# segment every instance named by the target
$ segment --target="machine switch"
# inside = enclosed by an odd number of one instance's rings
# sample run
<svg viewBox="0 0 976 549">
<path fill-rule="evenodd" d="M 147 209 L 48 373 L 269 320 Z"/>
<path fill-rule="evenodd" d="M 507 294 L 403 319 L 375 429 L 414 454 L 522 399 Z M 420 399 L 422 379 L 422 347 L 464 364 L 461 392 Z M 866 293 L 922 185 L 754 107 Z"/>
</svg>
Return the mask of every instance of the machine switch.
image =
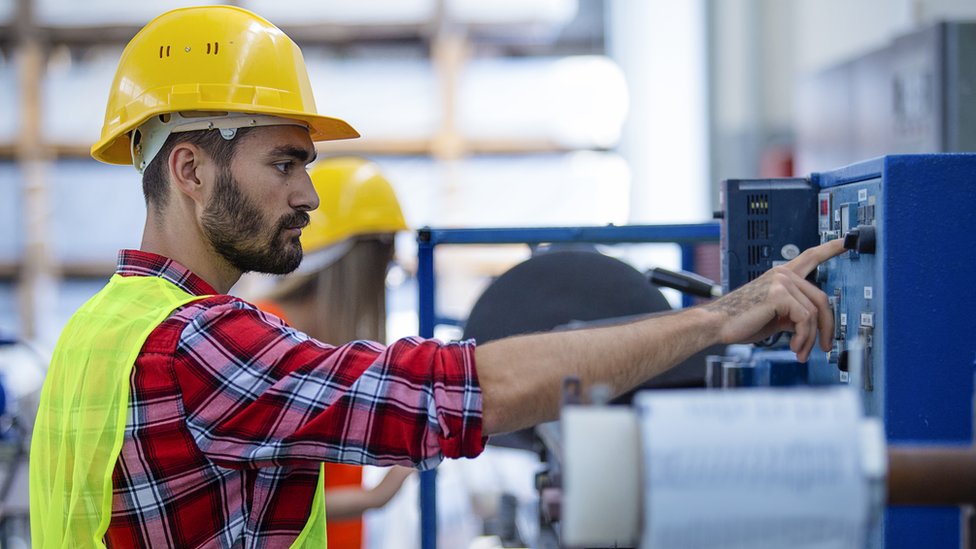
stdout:
<svg viewBox="0 0 976 549">
<path fill-rule="evenodd" d="M 849 372 L 849 354 L 847 350 L 841 350 L 838 357 L 838 369 L 843 372 Z"/>
<path fill-rule="evenodd" d="M 847 232 L 844 238 L 844 247 L 850 250 L 854 250 L 861 254 L 874 254 L 876 249 L 876 231 L 874 225 L 859 225 Z"/>
</svg>

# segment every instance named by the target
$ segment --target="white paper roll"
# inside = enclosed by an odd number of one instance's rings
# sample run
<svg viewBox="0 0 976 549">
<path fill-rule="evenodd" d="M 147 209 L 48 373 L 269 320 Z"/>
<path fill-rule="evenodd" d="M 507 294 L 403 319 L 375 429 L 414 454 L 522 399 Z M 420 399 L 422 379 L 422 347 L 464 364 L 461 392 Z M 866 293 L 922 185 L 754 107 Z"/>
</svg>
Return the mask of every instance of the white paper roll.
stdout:
<svg viewBox="0 0 976 549">
<path fill-rule="evenodd" d="M 643 533 L 641 547 L 660 549 L 782 549 L 850 549 L 864 547 L 870 509 L 869 477 L 878 473 L 877 457 L 864 458 L 860 404 L 855 392 L 847 387 L 825 389 L 644 392 L 636 397 L 642 448 Z M 866 464 L 871 464 L 872 475 L 865 475 Z"/>
<path fill-rule="evenodd" d="M 604 406 L 568 406 L 563 408 L 561 419 L 564 459 L 562 465 L 563 499 L 562 503 L 561 532 L 563 544 L 571 547 L 616 545 L 629 547 L 639 536 L 640 484 L 637 477 L 639 466 L 639 450 L 637 418 L 629 408 Z"/>
</svg>

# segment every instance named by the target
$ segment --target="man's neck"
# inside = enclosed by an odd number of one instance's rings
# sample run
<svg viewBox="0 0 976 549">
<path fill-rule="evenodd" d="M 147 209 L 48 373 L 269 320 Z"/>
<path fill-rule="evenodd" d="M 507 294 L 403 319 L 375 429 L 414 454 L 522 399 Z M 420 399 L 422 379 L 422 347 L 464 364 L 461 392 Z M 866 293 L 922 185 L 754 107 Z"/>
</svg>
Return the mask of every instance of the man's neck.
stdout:
<svg viewBox="0 0 976 549">
<path fill-rule="evenodd" d="M 209 284 L 219 293 L 226 294 L 240 278 L 242 273 L 216 252 L 203 238 L 199 231 L 189 231 L 171 228 L 176 224 L 161 225 L 154 222 L 154 217 L 151 213 L 147 218 L 140 250 L 164 256 L 181 264 Z"/>
</svg>

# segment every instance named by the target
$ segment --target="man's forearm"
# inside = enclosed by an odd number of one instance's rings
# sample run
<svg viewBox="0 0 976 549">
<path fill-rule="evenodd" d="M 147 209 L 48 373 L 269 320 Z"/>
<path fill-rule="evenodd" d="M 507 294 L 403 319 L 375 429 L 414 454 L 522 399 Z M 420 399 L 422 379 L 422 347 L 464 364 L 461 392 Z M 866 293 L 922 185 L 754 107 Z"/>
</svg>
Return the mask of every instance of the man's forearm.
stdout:
<svg viewBox="0 0 976 549">
<path fill-rule="evenodd" d="M 793 332 L 790 345 L 800 361 L 807 361 L 818 335 L 822 351 L 830 350 L 833 330 L 833 318 L 827 295 L 804 278 L 819 264 L 845 251 L 842 238 L 806 250 L 787 264 L 774 267 L 752 282 L 703 307 L 689 309 L 672 315 L 651 318 L 620 326 L 515 337 L 489 343 L 476 349 L 476 361 L 483 397 L 483 431 L 487 434 L 505 432 L 553 419 L 557 416 L 562 378 L 577 376 L 585 389 L 595 383 L 605 383 L 617 395 L 662 372 L 710 344 L 756 341 L 778 331 Z"/>
<path fill-rule="evenodd" d="M 716 342 L 721 316 L 698 307 L 669 315 L 650 318 L 616 326 L 519 336 L 490 342 L 476 349 L 476 361 L 483 398 L 483 431 L 487 434 L 506 432 L 555 419 L 558 415 L 562 379 L 570 375 L 579 378 L 584 389 L 598 383 L 608 384 L 614 396 L 618 395 L 663 372 L 698 351 Z"/>
</svg>

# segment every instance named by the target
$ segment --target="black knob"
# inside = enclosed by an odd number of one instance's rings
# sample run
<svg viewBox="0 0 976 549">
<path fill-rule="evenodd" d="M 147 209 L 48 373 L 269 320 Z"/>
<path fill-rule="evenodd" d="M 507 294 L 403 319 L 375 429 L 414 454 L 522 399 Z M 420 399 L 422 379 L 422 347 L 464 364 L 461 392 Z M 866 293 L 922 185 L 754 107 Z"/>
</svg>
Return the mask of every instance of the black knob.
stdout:
<svg viewBox="0 0 976 549">
<path fill-rule="evenodd" d="M 838 364 L 838 368 L 840 371 L 847 372 L 849 371 L 849 359 L 847 350 L 844 350 L 839 353 Z"/>
<path fill-rule="evenodd" d="M 876 228 L 872 225 L 860 225 L 852 229 L 844 236 L 844 248 L 854 250 L 862 254 L 874 254 L 876 250 Z"/>
</svg>

